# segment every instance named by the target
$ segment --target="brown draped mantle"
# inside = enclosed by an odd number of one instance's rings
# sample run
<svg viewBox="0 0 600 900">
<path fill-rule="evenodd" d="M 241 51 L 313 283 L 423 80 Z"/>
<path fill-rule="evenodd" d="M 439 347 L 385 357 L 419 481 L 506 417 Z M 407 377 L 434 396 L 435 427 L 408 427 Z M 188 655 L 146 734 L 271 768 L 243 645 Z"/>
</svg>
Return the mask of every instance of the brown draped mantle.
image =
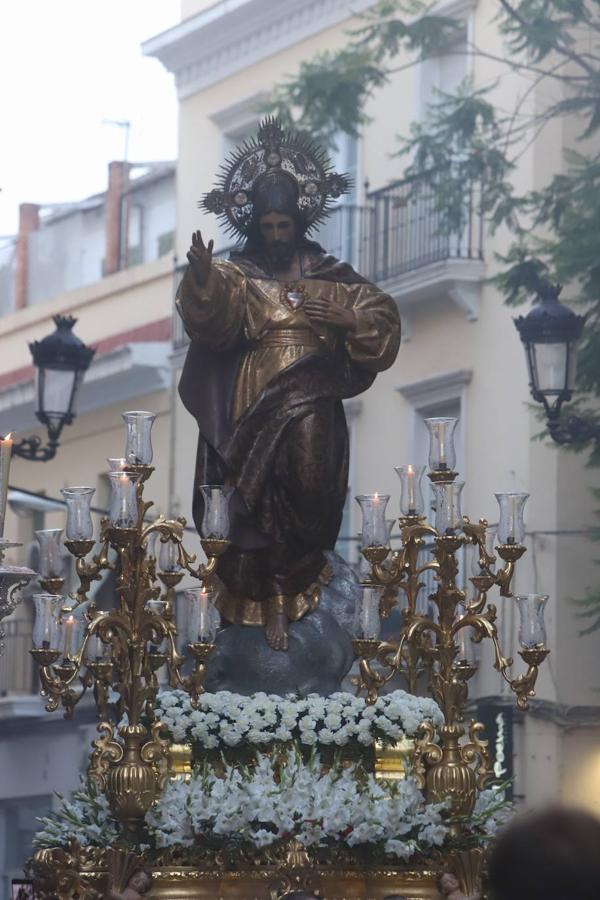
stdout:
<svg viewBox="0 0 600 900">
<path fill-rule="evenodd" d="M 192 339 L 178 387 L 183 403 L 199 424 L 199 436 L 194 483 L 193 516 L 199 531 L 204 507 L 198 485 L 228 483 L 236 485 L 231 504 L 231 547 L 219 561 L 218 574 L 227 589 L 230 603 L 220 606 L 227 619 L 251 624 L 265 621 L 264 601 L 278 595 L 288 598 L 287 611 L 290 618 L 297 618 L 310 608 L 309 595 L 324 566 L 323 550 L 335 546 L 347 490 L 348 464 L 348 439 L 342 399 L 361 393 L 371 385 L 376 373 L 353 361 L 340 340 L 332 354 L 306 355 L 275 376 L 235 424 L 231 419 L 232 398 L 240 361 L 247 347 L 241 338 L 233 349 L 215 352 Z M 369 284 L 348 265 L 330 256 L 312 254 L 302 278 L 350 284 Z M 237 255 L 232 261 L 249 279 L 266 278 L 254 259 Z"/>
</svg>

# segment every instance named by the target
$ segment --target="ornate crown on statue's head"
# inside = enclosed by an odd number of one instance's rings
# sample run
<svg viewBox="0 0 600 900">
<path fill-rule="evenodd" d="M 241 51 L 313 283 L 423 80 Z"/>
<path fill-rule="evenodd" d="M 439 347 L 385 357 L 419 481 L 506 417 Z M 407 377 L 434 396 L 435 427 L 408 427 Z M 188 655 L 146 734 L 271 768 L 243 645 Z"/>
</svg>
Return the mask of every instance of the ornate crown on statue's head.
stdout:
<svg viewBox="0 0 600 900">
<path fill-rule="evenodd" d="M 278 120 L 268 116 L 260 125 L 256 136 L 244 141 L 223 164 L 219 185 L 204 196 L 198 205 L 217 216 L 224 222 L 227 232 L 248 236 L 257 203 L 265 209 L 266 194 L 274 192 L 297 206 L 307 232 L 316 227 L 328 214 L 332 200 L 349 191 L 352 182 L 348 175 L 334 172 L 325 152 L 309 138 L 297 133 L 284 131 Z"/>
</svg>

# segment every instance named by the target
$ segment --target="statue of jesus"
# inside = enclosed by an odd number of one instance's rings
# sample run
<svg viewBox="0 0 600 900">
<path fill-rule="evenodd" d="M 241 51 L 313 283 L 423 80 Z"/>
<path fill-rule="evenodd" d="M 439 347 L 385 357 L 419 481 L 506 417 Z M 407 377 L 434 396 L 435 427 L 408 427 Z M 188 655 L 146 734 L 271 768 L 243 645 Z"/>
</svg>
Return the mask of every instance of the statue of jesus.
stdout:
<svg viewBox="0 0 600 900">
<path fill-rule="evenodd" d="M 178 290 L 177 305 L 191 341 L 180 383 L 181 399 L 199 424 L 193 512 L 199 531 L 204 509 L 200 485 L 221 484 L 235 488 L 230 502 L 231 545 L 218 562 L 218 608 L 226 622 L 265 628 L 266 641 L 275 651 L 288 649 L 288 625 L 310 612 L 319 599 L 319 583 L 328 578 L 324 552 L 335 546 L 348 487 L 348 436 L 342 400 L 367 390 L 377 374 L 394 363 L 400 344 L 400 319 L 393 299 L 307 237 L 327 213 L 332 200 L 348 190 L 349 178 L 332 172 L 323 151 L 300 136 L 285 133 L 277 121 L 267 118 L 260 127 L 256 139 L 244 143 L 226 165 L 220 186 L 203 197 L 202 207 L 221 216 L 245 242 L 225 260 L 212 258 L 213 243 L 195 231 L 187 257 L 188 265 Z"/>
</svg>

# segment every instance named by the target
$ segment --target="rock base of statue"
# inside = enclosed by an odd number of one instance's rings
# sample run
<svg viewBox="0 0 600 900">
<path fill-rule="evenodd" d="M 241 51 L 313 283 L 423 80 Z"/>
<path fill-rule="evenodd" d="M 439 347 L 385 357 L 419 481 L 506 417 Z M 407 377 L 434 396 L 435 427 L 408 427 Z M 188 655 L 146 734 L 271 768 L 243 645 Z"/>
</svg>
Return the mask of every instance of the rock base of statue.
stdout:
<svg viewBox="0 0 600 900">
<path fill-rule="evenodd" d="M 207 691 L 214 692 L 224 690 L 246 695 L 258 692 L 272 693 L 275 685 L 279 695 L 293 693 L 303 695 L 314 693 L 326 696 L 341 689 L 342 681 L 350 669 L 354 659 L 351 637 L 356 601 L 360 593 L 359 581 L 351 568 L 337 553 L 327 552 L 327 558 L 333 572 L 333 579 L 321 588 L 321 597 L 318 607 L 299 621 L 289 624 L 289 649 L 285 652 L 272 650 L 265 641 L 264 628 L 230 625 L 217 636 L 217 649 L 208 667 L 205 685 Z"/>
</svg>

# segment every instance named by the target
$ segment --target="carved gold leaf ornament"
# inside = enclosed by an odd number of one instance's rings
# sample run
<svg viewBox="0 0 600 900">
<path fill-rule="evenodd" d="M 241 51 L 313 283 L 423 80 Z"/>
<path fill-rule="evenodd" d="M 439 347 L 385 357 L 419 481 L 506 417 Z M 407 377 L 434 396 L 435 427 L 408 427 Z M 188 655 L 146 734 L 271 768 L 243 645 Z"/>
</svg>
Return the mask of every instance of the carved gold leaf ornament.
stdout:
<svg viewBox="0 0 600 900">
<path fill-rule="evenodd" d="M 79 649 L 64 660 L 57 650 L 33 649 L 32 654 L 39 664 L 43 696 L 47 697 L 47 709 L 54 712 L 61 703 L 68 719 L 88 689 L 93 688 L 100 722 L 90 759 L 89 775 L 106 793 L 116 815 L 131 836 L 139 832 L 145 814 L 162 790 L 169 776 L 168 744 L 160 735 L 161 723 L 155 720 L 154 709 L 159 687 L 156 671 L 163 665 L 167 666 L 171 682 L 188 691 L 195 702 L 202 692 L 207 660 L 214 650 L 214 645 L 192 644 L 190 653 L 195 663 L 191 675 L 182 675 L 181 668 L 185 661 L 175 645 L 176 628 L 173 618 L 174 588 L 185 572 L 207 585 L 213 576 L 217 558 L 227 547 L 229 541 L 203 542 L 209 561 L 196 566 L 195 556 L 187 552 L 182 542 L 185 520 L 159 516 L 151 523 L 144 520 L 153 503 L 144 500 L 144 486 L 154 470 L 151 465 L 128 465 L 123 473 L 137 476 L 137 525 L 120 529 L 104 518 L 101 527 L 101 548 L 90 561 L 85 558 L 94 545 L 89 541 L 70 542 L 69 548 L 75 556 L 79 585 L 67 612 L 81 611 L 86 604 L 84 639 Z M 173 542 L 182 575 L 174 579 L 167 573 L 156 573 L 156 560 L 148 553 L 149 539 L 156 534 L 162 543 Z M 117 605 L 109 611 L 100 611 L 87 599 L 91 585 L 107 572 L 113 572 L 116 584 Z M 109 720 L 111 691 L 117 693 L 116 716 L 120 719 L 126 714 L 128 724 L 117 729 Z M 106 652 L 104 658 L 90 661 L 86 654 L 91 639 L 101 642 Z M 164 642 L 167 646 L 163 654 L 151 650 Z M 151 607 L 161 596 L 163 600 L 162 610 Z M 140 722 L 145 715 L 150 719 L 149 728 Z"/>
<path fill-rule="evenodd" d="M 529 668 L 524 674 L 513 677 L 509 674 L 513 661 L 502 654 L 496 624 L 496 607 L 487 601 L 487 593 L 496 585 L 502 597 L 510 597 L 516 562 L 525 554 L 526 547 L 518 543 L 500 545 L 495 549 L 504 566 L 495 570 L 496 557 L 486 547 L 488 521 L 482 518 L 476 525 L 463 515 L 462 527 L 442 534 L 426 523 L 424 516 L 411 515 L 399 518 L 403 547 L 390 555 L 389 546 L 367 547 L 362 552 L 372 569 L 366 580 L 371 586 L 381 585 L 388 593 L 387 605 L 393 591 L 404 594 L 407 605 L 400 609 L 403 621 L 397 641 L 354 641 L 355 653 L 359 661 L 358 692 L 365 691 L 368 703 L 375 703 L 380 690 L 397 674 L 405 676 L 411 691 L 415 692 L 419 675 L 426 673 L 429 691 L 444 712 L 445 724 L 436 729 L 428 722 L 423 724 L 421 738 L 416 742 L 413 771 L 431 801 L 449 801 L 451 815 L 464 818 L 472 813 L 477 795 L 493 775 L 485 742 L 480 737 L 483 726 L 472 722 L 467 733 L 462 724 L 468 695 L 468 682 L 478 667 L 458 658 L 458 637 L 464 629 L 471 629 L 475 644 L 489 638 L 494 648 L 495 666 L 516 696 L 518 709 L 527 710 L 529 697 L 534 696 L 539 667 L 550 651 L 543 645 L 521 650 L 520 655 Z M 480 572 L 470 580 L 476 593 L 471 597 L 457 585 L 459 568 L 456 553 L 466 545 L 474 545 Z M 436 609 L 436 615 L 426 615 L 417 611 L 417 600 L 423 585 L 422 576 L 427 569 L 435 574 L 435 589 L 428 597 Z M 433 485 L 452 485 L 458 473 L 441 469 L 428 473 Z M 421 566 L 418 557 L 426 539 L 433 543 L 433 561 Z M 451 827 L 456 837 L 462 826 L 455 820 Z M 376 659 L 380 668 L 372 666 Z"/>
<path fill-rule="evenodd" d="M 412 900 L 439 900 L 437 885 L 443 871 L 453 871 L 459 880 L 462 890 L 472 892 L 480 882 L 483 858 L 479 850 L 458 851 L 445 860 L 439 856 L 423 860 L 419 865 L 373 865 L 348 855 L 327 866 L 310 854 L 302 866 L 288 865 L 289 847 L 283 846 L 278 854 L 258 855 L 253 859 L 241 856 L 235 869 L 222 867 L 224 860 L 217 854 L 208 854 L 204 864 L 196 861 L 191 853 L 164 852 L 154 860 L 152 867 L 152 900 L 196 900 L 200 897 L 220 897 L 224 900 L 244 898 L 284 898 L 291 890 L 307 890 L 319 897 L 381 897 L 392 894 L 400 894 Z M 37 852 L 28 865 L 29 874 L 34 878 L 41 900 L 72 900 L 76 896 L 86 900 L 101 900 L 116 877 L 122 880 L 122 874 L 148 862 L 146 856 L 120 851 L 79 848 L 74 844 L 69 851 L 56 848 Z"/>
</svg>

